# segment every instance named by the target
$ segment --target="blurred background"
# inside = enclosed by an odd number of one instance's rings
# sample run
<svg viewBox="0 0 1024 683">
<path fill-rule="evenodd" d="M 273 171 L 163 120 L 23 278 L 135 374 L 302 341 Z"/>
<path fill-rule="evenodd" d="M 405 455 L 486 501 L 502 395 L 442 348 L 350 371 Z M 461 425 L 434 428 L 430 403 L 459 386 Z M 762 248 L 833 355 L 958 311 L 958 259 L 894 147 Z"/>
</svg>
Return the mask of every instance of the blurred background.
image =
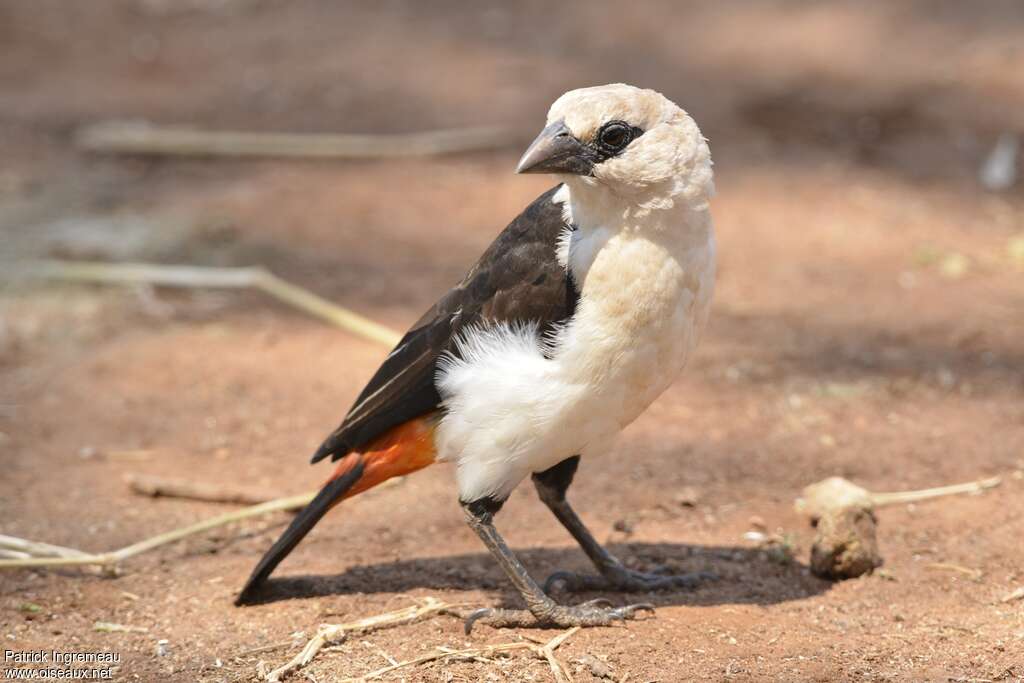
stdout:
<svg viewBox="0 0 1024 683">
<path fill-rule="evenodd" d="M 582 467 L 576 494 L 582 514 L 633 562 L 702 563 L 697 547 L 733 548 L 750 525 L 786 530 L 805 551 L 809 532 L 790 507 L 803 485 L 837 474 L 879 491 L 933 486 L 1024 470 L 1024 171 L 1017 152 L 1024 127 L 1024 4 L 1014 0 L 874 2 L 334 2 L 326 0 L 0 0 L 0 269 L 40 258 L 263 268 L 400 331 L 458 279 L 501 228 L 552 181 L 512 173 L 518 156 L 542 126 L 549 104 L 567 89 L 619 81 L 659 90 L 693 115 L 709 140 L 716 165 L 720 274 L 710 329 L 687 374 L 623 438 L 620 457 Z M 327 476 L 305 459 L 338 421 L 386 351 L 253 292 L 21 282 L 0 288 L 0 533 L 94 549 L 112 548 L 219 511 L 209 503 L 141 502 L 119 480 L 127 472 L 231 482 L 281 495 L 305 491 Z M 834 675 L 859 667 L 868 674 L 999 673 L 1019 657 L 1024 628 L 1021 613 L 980 607 L 1024 572 L 1021 483 L 1010 476 L 992 493 L 927 509 L 896 509 L 881 521 L 883 554 L 900 581 L 831 587 L 798 568 L 743 562 L 727 553 L 710 562 L 727 579 L 695 597 L 662 598 L 665 629 L 690 622 L 692 606 L 741 645 L 724 653 L 716 636 L 677 629 L 661 665 L 716 678 L 733 659 L 755 675 Z M 229 599 L 276 530 L 253 525 L 242 540 L 207 539 L 139 561 L 146 571 L 111 582 L 46 574 L 0 574 L 0 622 L 22 643 L 46 644 L 54 628 L 94 642 L 88 624 L 108 617 L 148 624 L 150 636 L 110 635 L 144 677 L 209 675 L 218 644 L 258 646 L 255 622 L 274 639 L 317 621 L 306 599 L 238 613 Z M 433 468 L 336 516 L 281 569 L 334 577 L 315 591 L 317 607 L 362 613 L 410 590 L 482 601 L 505 587 L 462 524 L 445 469 Z M 83 126 L 124 120 L 218 131 L 393 134 L 493 126 L 504 131 L 489 150 L 443 155 L 335 160 L 199 158 L 89 152 L 75 142 Z M 514 545 L 559 550 L 527 556 L 538 574 L 581 561 L 528 491 L 520 491 L 502 522 Z M 896 600 L 925 658 L 900 660 L 901 641 L 871 639 L 857 628 L 897 629 L 878 612 Z M 972 632 L 956 636 L 971 662 L 945 649 L 941 622 L 954 616 Z M 16 609 L 25 595 L 45 606 L 75 604 L 41 624 Z M 153 579 L 180 602 L 124 603 L 119 590 L 150 596 Z M 965 565 L 991 578 L 978 582 L 924 568 L 929 562 Z M 179 645 L 177 659 L 153 659 L 149 642 L 159 631 Z M 658 659 L 624 648 L 620 665 L 640 675 Z M 778 630 L 777 647 L 766 661 L 751 644 Z M 804 626 L 812 609 L 824 619 L 812 643 Z M 832 652 L 797 664 L 783 658 L 816 649 Z M 183 626 L 201 614 L 206 630 Z"/>
</svg>

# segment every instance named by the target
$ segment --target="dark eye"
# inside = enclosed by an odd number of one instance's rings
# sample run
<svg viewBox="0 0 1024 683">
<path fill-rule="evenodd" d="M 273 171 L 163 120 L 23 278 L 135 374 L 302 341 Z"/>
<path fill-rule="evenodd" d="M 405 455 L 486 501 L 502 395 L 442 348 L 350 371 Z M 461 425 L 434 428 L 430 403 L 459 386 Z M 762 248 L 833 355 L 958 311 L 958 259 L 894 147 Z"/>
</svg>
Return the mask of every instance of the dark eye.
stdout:
<svg viewBox="0 0 1024 683">
<path fill-rule="evenodd" d="M 632 137 L 631 130 L 626 124 L 619 122 L 611 122 L 602 127 L 599 133 L 598 138 L 601 145 L 612 150 L 617 151 L 622 149 L 630 142 Z"/>
</svg>

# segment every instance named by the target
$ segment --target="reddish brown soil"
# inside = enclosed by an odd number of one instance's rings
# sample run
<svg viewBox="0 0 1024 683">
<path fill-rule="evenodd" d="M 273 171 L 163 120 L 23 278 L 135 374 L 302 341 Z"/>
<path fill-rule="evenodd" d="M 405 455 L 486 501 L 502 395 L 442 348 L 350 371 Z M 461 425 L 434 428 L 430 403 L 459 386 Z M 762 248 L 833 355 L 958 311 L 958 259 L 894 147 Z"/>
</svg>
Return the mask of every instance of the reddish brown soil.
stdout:
<svg viewBox="0 0 1024 683">
<path fill-rule="evenodd" d="M 1024 129 L 1024 11 L 1017 2 L 789 3 L 476 3 L 160 0 L 0 2 L 0 241 L 5 257 L 58 256 L 237 265 L 257 263 L 398 329 L 414 320 L 547 180 L 511 174 L 518 151 L 540 125 L 549 102 L 567 88 L 619 79 L 658 88 L 690 110 L 702 125 L 717 159 L 720 278 L 711 328 L 687 375 L 623 435 L 615 457 L 584 463 L 571 497 L 595 532 L 632 566 L 714 571 L 721 579 L 689 593 L 609 597 L 658 604 L 657 618 L 578 633 L 558 651 L 580 682 L 598 679 L 575 661 L 587 654 L 606 660 L 617 680 L 1003 681 L 1024 679 L 1024 602 L 1000 600 L 1024 582 L 1024 279 L 1008 245 L 1024 233 L 1022 185 L 1001 194 L 982 191 L 975 172 L 1001 131 Z M 228 482 L 285 495 L 309 490 L 327 475 L 305 458 L 340 418 L 385 351 L 253 294 L 26 285 L 0 291 L 0 533 L 99 551 L 220 513 L 222 505 L 138 498 L 120 480 L 128 472 Z M 447 468 L 438 466 L 354 500 L 335 511 L 281 568 L 269 603 L 235 609 L 232 596 L 287 518 L 284 514 L 217 530 L 133 559 L 116 579 L 75 570 L 0 573 L 0 632 L 5 648 L 120 651 L 122 679 L 146 681 L 254 681 L 259 659 L 275 666 L 294 654 L 297 632 L 410 604 L 419 595 L 483 606 L 516 598 L 461 518 Z M 495 123 L 512 126 L 516 137 L 506 151 L 432 159 L 339 163 L 158 161 L 84 157 L 69 144 L 76 125 L 109 117 L 261 130 L 388 132 Z M 812 577 L 806 567 L 812 533 L 791 505 L 803 486 L 833 474 L 876 490 L 921 488 L 1003 474 L 1003 485 L 989 492 L 879 511 L 885 572 L 835 585 Z M 481 627 L 468 639 L 455 619 L 443 618 L 354 638 L 311 664 L 312 681 L 353 676 L 433 649 L 514 640 L 519 634 Z M 583 555 L 524 485 L 499 517 L 499 526 L 538 578 L 558 568 L 587 569 Z M 545 681 L 548 665 L 520 654 L 503 661 L 432 664 L 393 673 L 394 681 Z M 779 564 L 742 535 L 759 521 L 793 540 L 796 562 Z M 145 632 L 97 633 L 97 620 L 141 627 Z M 700 494 L 694 508 L 676 502 L 686 486 Z"/>
</svg>

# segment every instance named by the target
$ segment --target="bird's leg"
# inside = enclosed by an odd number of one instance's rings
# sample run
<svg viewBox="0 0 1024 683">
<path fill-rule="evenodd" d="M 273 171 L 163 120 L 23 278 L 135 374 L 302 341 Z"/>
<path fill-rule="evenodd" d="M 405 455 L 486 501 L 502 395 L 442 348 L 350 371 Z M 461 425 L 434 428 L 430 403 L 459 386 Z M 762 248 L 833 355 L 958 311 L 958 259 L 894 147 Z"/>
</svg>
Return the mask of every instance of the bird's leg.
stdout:
<svg viewBox="0 0 1024 683">
<path fill-rule="evenodd" d="M 566 499 L 565 493 L 571 483 L 579 462 L 579 455 L 565 460 L 549 469 L 533 475 L 533 480 L 540 498 L 575 539 L 599 571 L 599 575 L 580 574 L 575 572 L 559 571 L 549 576 L 544 585 L 544 591 L 549 593 L 555 585 L 560 585 L 566 592 L 614 590 L 629 592 L 641 592 L 677 588 L 694 588 L 704 580 L 715 578 L 709 573 L 691 573 L 676 575 L 669 575 L 639 572 L 628 569 L 618 559 L 599 544 L 574 511 Z"/>
<path fill-rule="evenodd" d="M 608 600 L 600 599 L 573 606 L 559 605 L 546 595 L 507 545 L 493 524 L 493 515 L 502 504 L 487 499 L 470 503 L 462 503 L 468 524 L 475 531 L 526 602 L 527 610 L 495 608 L 486 608 L 474 611 L 465 620 L 465 630 L 468 635 L 474 624 L 480 622 L 496 627 L 521 627 L 538 626 L 542 627 L 603 626 L 633 618 L 641 611 L 653 611 L 653 606 L 646 604 L 637 604 L 616 608 Z"/>
</svg>

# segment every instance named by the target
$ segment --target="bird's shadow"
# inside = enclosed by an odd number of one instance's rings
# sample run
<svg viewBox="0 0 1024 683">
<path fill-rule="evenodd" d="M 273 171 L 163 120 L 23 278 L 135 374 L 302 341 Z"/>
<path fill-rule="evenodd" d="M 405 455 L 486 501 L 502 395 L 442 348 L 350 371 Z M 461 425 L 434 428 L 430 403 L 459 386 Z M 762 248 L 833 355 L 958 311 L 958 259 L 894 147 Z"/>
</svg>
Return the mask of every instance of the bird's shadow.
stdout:
<svg viewBox="0 0 1024 683">
<path fill-rule="evenodd" d="M 805 565 L 790 558 L 783 552 L 728 546 L 708 546 L 662 543 L 625 543 L 608 545 L 608 549 L 632 569 L 672 573 L 707 572 L 715 576 L 693 589 L 675 589 L 643 594 L 643 601 L 660 606 L 679 605 L 706 606 L 726 604 L 748 604 L 769 605 L 811 597 L 829 590 L 832 583 L 813 576 Z M 420 558 L 354 566 L 335 576 L 298 575 L 271 579 L 252 599 L 252 604 L 266 604 L 283 600 L 365 593 L 399 593 L 421 588 L 457 590 L 488 590 L 498 592 L 497 602 L 503 606 L 521 606 L 521 601 L 492 558 L 485 552 L 457 555 Z M 590 573 L 595 570 L 577 548 L 543 548 L 515 551 L 539 584 L 551 573 L 560 569 Z M 558 601 L 571 603 L 600 594 L 582 594 L 578 597 L 553 594 Z"/>
</svg>

